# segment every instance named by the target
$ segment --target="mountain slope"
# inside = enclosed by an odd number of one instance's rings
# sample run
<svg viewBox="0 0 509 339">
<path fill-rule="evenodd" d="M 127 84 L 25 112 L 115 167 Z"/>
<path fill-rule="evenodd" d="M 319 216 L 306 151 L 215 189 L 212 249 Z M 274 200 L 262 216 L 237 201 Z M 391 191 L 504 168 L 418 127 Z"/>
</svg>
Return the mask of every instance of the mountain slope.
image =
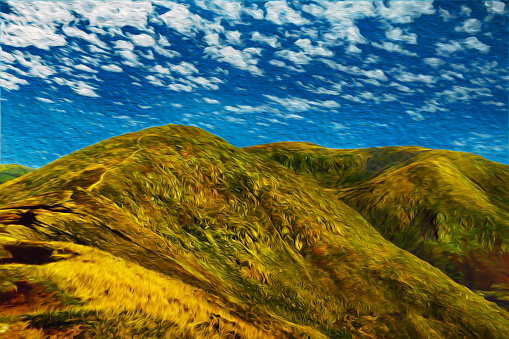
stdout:
<svg viewBox="0 0 509 339">
<path fill-rule="evenodd" d="M 169 124 L 112 138 L 64 157 L 15 181 L 4 184 L 0 193 L 0 238 L 3 250 L 0 256 L 1 323 L 8 325 L 5 335 L 50 335 L 92 337 L 153 337 L 212 338 L 444 338 L 509 338 L 509 315 L 501 308 L 453 281 L 442 272 L 389 242 L 355 210 L 311 178 L 300 176 L 277 162 L 232 146 L 223 140 L 197 128 Z M 42 305 L 36 309 L 31 306 L 35 302 Z"/>
<path fill-rule="evenodd" d="M 0 165 L 0 184 L 16 178 L 21 176 L 34 170 L 34 169 L 25 166 L 14 164 L 10 164 L 8 165 Z"/>
<path fill-rule="evenodd" d="M 334 193 L 336 197 L 361 213 L 386 239 L 437 267 L 458 282 L 487 295 L 488 298 L 508 308 L 509 302 L 509 166 L 496 163 L 472 154 L 440 150 L 431 150 L 418 147 L 389 147 L 354 150 L 342 150 L 328 149 L 303 143 L 273 143 L 243 149 L 277 161 L 306 177 L 311 178 L 320 185 Z"/>
</svg>

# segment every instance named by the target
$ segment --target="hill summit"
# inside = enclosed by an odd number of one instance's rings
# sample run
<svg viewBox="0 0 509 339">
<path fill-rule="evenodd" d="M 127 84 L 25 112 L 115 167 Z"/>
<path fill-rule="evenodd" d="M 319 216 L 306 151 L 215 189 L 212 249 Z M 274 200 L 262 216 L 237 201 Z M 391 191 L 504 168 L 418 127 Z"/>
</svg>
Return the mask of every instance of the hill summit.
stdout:
<svg viewBox="0 0 509 339">
<path fill-rule="evenodd" d="M 466 266 L 441 267 L 443 261 L 430 259 L 439 252 L 459 256 L 489 253 L 505 258 L 507 226 L 501 221 L 507 214 L 507 190 L 502 185 L 509 172 L 506 168 L 476 157 L 479 172 L 471 172 L 460 159 L 449 169 L 449 161 L 434 151 L 410 147 L 357 150 L 330 150 L 306 143 L 271 144 L 240 149 L 199 128 L 171 124 L 122 135 L 79 150 L 0 187 L 0 337 L 57 337 L 102 338 L 110 337 L 179 338 L 509 338 L 509 313 L 462 284 L 471 283 L 486 291 L 495 287 L 475 285 L 476 280 L 453 276 L 455 272 L 479 273 Z M 461 242 L 452 229 L 463 211 L 480 204 L 469 224 L 460 225 L 478 230 L 464 236 L 469 245 L 456 251 L 454 246 Z M 479 226 L 476 221 L 485 219 L 493 223 Z M 450 191 L 462 183 L 461 193 Z"/>
</svg>

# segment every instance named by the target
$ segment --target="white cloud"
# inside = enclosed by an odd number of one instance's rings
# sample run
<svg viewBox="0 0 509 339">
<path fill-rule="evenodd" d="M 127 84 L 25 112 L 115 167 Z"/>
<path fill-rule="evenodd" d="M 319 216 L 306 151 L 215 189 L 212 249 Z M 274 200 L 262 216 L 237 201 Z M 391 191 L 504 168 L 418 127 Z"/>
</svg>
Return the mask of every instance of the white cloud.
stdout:
<svg viewBox="0 0 509 339">
<path fill-rule="evenodd" d="M 399 45 L 391 42 L 385 41 L 381 44 L 376 42 L 372 42 L 372 46 L 382 49 L 383 49 L 389 52 L 395 52 L 406 55 L 411 56 L 418 56 L 418 54 L 404 49 Z"/>
<path fill-rule="evenodd" d="M 476 49 L 483 53 L 485 53 L 489 52 L 490 46 L 487 45 L 481 42 L 475 37 L 470 37 L 464 40 L 463 39 L 463 44 L 466 48 L 471 49 Z"/>
<path fill-rule="evenodd" d="M 423 59 L 425 63 L 433 67 L 438 67 L 443 65 L 447 63 L 446 62 L 438 58 L 425 58 Z"/>
<path fill-rule="evenodd" d="M 12 55 L 22 66 L 29 68 L 28 73 L 24 73 L 20 70 L 16 69 L 16 71 L 20 74 L 28 76 L 34 76 L 38 77 L 45 78 L 56 73 L 54 69 L 48 66 L 41 63 L 40 61 L 42 58 L 37 55 L 33 55 L 26 52 L 22 53 L 19 51 L 14 51 Z M 70 63 L 69 65 L 71 66 L 74 64 Z"/>
<path fill-rule="evenodd" d="M 278 56 L 286 59 L 296 64 L 300 65 L 304 65 L 309 63 L 311 59 L 307 54 L 301 51 L 300 52 L 296 52 L 287 50 L 284 50 L 276 52 L 276 56 Z"/>
<path fill-rule="evenodd" d="M 182 75 L 190 75 L 194 73 L 198 73 L 198 69 L 192 64 L 187 62 L 182 62 L 178 65 L 173 65 L 170 67 L 171 71 L 176 72 Z"/>
<path fill-rule="evenodd" d="M 180 53 L 176 52 L 177 51 L 168 50 L 156 45 L 156 46 L 153 47 L 153 51 L 159 54 L 168 58 L 172 58 L 180 56 Z"/>
<path fill-rule="evenodd" d="M 190 86 L 187 86 L 182 84 L 176 83 L 178 84 L 172 84 L 168 86 L 171 90 L 179 92 L 192 92 L 193 90 L 194 89 Z"/>
<path fill-rule="evenodd" d="M 91 44 L 91 45 L 88 46 L 90 52 L 94 54 L 100 53 L 107 54 L 108 54 L 108 52 L 102 49 L 97 47 L 97 46 Z"/>
<path fill-rule="evenodd" d="M 302 49 L 307 55 L 314 56 L 318 56 L 329 57 L 333 56 L 333 52 L 320 46 L 313 46 L 310 40 L 308 39 L 300 39 L 295 42 L 295 46 L 296 45 Z"/>
<path fill-rule="evenodd" d="M 467 6 L 463 5 L 461 7 L 461 14 L 465 14 L 469 17 L 472 12 L 472 9 Z"/>
<path fill-rule="evenodd" d="M 219 17 L 222 17 L 230 21 L 238 21 L 240 18 L 240 13 L 242 9 L 242 3 L 238 1 L 230 0 L 207 0 L 205 1 L 201 0 L 197 0 L 196 3 L 200 7 L 213 12 Z"/>
<path fill-rule="evenodd" d="M 37 22 L 42 25 L 53 25 L 55 21 L 67 23 L 73 19 L 73 17 L 68 9 L 68 4 L 57 2 L 34 2 L 14 1 L 9 3 L 9 6 L 13 8 L 14 12 L 18 14 L 17 19 L 26 24 L 27 21 Z M 15 15 L 11 15 L 3 14 L 2 16 L 7 19 L 14 19 Z"/>
<path fill-rule="evenodd" d="M 206 35 L 205 35 L 203 39 L 209 46 L 218 46 L 222 43 L 220 43 L 219 35 L 216 33 L 211 33 Z"/>
<path fill-rule="evenodd" d="M 49 103 L 53 103 L 55 102 L 51 100 L 46 98 L 38 97 L 36 97 L 34 98 L 42 102 Z"/>
<path fill-rule="evenodd" d="M 121 50 L 117 52 L 120 55 L 124 58 L 130 61 L 132 61 L 136 63 L 138 59 L 137 58 L 136 54 L 129 50 Z"/>
<path fill-rule="evenodd" d="M 486 6 L 489 13 L 494 14 L 504 15 L 506 13 L 505 6 L 504 2 L 500 1 L 485 1 L 484 4 Z"/>
<path fill-rule="evenodd" d="M 490 101 L 486 101 L 482 102 L 482 104 L 489 105 L 494 105 L 498 107 L 501 107 L 506 105 L 505 103 L 499 102 L 497 102 L 492 100 Z"/>
<path fill-rule="evenodd" d="M 230 46 L 225 47 L 220 49 L 212 46 L 205 48 L 205 53 L 223 62 L 226 62 L 239 69 L 246 70 L 255 75 L 262 76 L 262 71 L 255 65 L 259 62 L 256 59 L 252 58 L 253 51 L 257 49 L 245 49 L 244 52 L 237 50 Z"/>
<path fill-rule="evenodd" d="M 449 70 L 447 71 L 446 71 L 441 74 L 441 78 L 446 79 L 444 80 L 449 80 L 453 81 L 456 80 L 453 76 L 460 79 L 464 79 L 464 78 L 463 74 L 455 72 Z"/>
<path fill-rule="evenodd" d="M 362 53 L 362 50 L 360 49 L 356 46 L 352 44 L 350 44 L 346 50 L 346 53 L 351 54 L 357 54 Z"/>
<path fill-rule="evenodd" d="M 280 25 L 291 23 L 299 26 L 308 23 L 308 21 L 300 16 L 301 15 L 289 7 L 285 0 L 277 0 L 275 1 L 268 1 L 265 5 L 266 13 L 267 11 L 266 19 Z"/>
<path fill-rule="evenodd" d="M 454 40 L 452 40 L 447 43 L 436 43 L 437 48 L 435 49 L 438 55 L 447 55 L 463 50 L 463 48 L 460 43 Z"/>
<path fill-rule="evenodd" d="M 378 69 L 377 70 L 373 70 L 363 71 L 363 73 L 366 77 L 376 79 L 383 81 L 387 81 L 388 79 L 388 78 L 382 70 Z"/>
<path fill-rule="evenodd" d="M 106 71 L 113 72 L 123 72 L 122 68 L 118 66 L 113 64 L 108 64 L 110 65 L 102 65 L 101 68 L 102 69 Z"/>
<path fill-rule="evenodd" d="M 253 8 L 251 8 L 243 7 L 243 12 L 249 15 L 255 19 L 258 20 L 262 20 L 264 19 L 263 10 L 259 9 L 257 5 L 256 4 L 252 4 L 253 6 Z"/>
<path fill-rule="evenodd" d="M 424 117 L 420 114 L 416 112 L 409 110 L 407 110 L 406 113 L 412 117 L 412 120 L 419 121 L 423 121 L 424 119 Z"/>
<path fill-rule="evenodd" d="M 352 101 L 359 103 L 363 103 L 365 102 L 357 97 L 353 96 L 349 94 L 345 94 L 347 95 L 343 95 L 342 98 Z"/>
<path fill-rule="evenodd" d="M 43 26 L 29 25 L 25 26 L 21 24 L 5 23 L 2 29 L 2 44 L 17 47 L 26 47 L 32 45 L 40 49 L 49 50 L 50 47 L 61 46 L 66 45 L 66 39 L 62 36 L 56 33 L 54 28 L 50 26 Z"/>
<path fill-rule="evenodd" d="M 11 74 L 4 72 L 0 72 L 0 87 L 7 90 L 17 90 L 20 88 L 18 84 L 25 85 L 29 83 L 26 80 L 17 78 Z"/>
<path fill-rule="evenodd" d="M 171 7 L 171 10 L 159 16 L 168 26 L 174 29 L 180 33 L 187 36 L 194 37 L 197 23 L 201 23 L 203 20 L 199 15 L 193 14 L 189 11 L 185 5 L 169 2 L 169 6 Z"/>
<path fill-rule="evenodd" d="M 400 71 L 399 74 L 395 75 L 395 78 L 403 82 L 414 82 L 418 81 L 430 84 L 435 82 L 436 80 L 433 76 L 420 74 L 417 75 L 409 72 L 404 71 Z"/>
<path fill-rule="evenodd" d="M 71 9 L 75 11 L 90 21 L 90 25 L 102 28 L 107 26 L 111 32 L 120 32 L 115 28 L 120 28 L 124 26 L 129 25 L 143 31 L 147 30 L 147 17 L 153 10 L 151 2 L 147 1 L 131 1 L 124 0 L 120 1 L 75 1 L 71 2 Z"/>
<path fill-rule="evenodd" d="M 460 147 L 467 146 L 467 143 L 464 141 L 460 140 L 456 140 L 454 141 L 450 144 L 457 146 L 462 146 Z"/>
<path fill-rule="evenodd" d="M 170 70 L 167 68 L 163 67 L 160 65 L 155 65 L 151 70 L 156 73 L 159 73 L 159 75 L 163 75 L 164 74 L 168 75 L 170 74 Z"/>
<path fill-rule="evenodd" d="M 287 110 L 297 112 L 302 112 L 306 111 L 310 109 L 310 106 L 308 100 L 294 97 L 281 98 L 271 95 L 264 94 L 263 96 L 280 105 L 287 109 Z"/>
<path fill-rule="evenodd" d="M 155 41 L 153 37 L 147 34 L 143 33 L 144 34 L 135 35 L 131 35 L 130 38 L 134 43 L 135 44 L 142 47 L 148 47 L 153 46 L 155 45 Z"/>
<path fill-rule="evenodd" d="M 12 63 L 17 59 L 13 55 L 4 51 L 0 49 L 0 60 L 4 63 Z"/>
<path fill-rule="evenodd" d="M 218 88 L 220 87 L 213 82 L 223 82 L 221 81 L 217 81 L 220 79 L 215 78 L 207 79 L 203 77 L 188 77 L 187 79 L 207 89 L 214 90 L 220 89 Z"/>
<path fill-rule="evenodd" d="M 165 85 L 161 80 L 157 78 L 152 75 L 149 75 L 145 77 L 148 81 L 150 83 L 155 86 L 164 87 Z"/>
<path fill-rule="evenodd" d="M 330 100 L 326 100 L 326 101 L 321 102 L 321 106 L 328 108 L 337 108 L 341 106 L 340 104 L 335 101 Z"/>
<path fill-rule="evenodd" d="M 360 19 L 367 17 L 371 17 L 375 15 L 375 8 L 371 1 L 333 1 L 329 2 L 320 2 L 320 7 L 313 4 L 308 6 L 303 6 L 303 10 L 317 17 L 324 17 L 333 23 L 338 23 L 347 24 L 346 21 L 349 21 L 353 23 L 353 20 Z"/>
<path fill-rule="evenodd" d="M 63 26 L 65 27 L 62 27 L 63 32 L 68 36 L 82 39 L 104 49 L 109 49 L 109 48 L 106 43 L 105 43 L 98 38 L 95 33 L 89 34 L 81 30 L 74 27 L 67 26 Z"/>
<path fill-rule="evenodd" d="M 208 98 L 204 97 L 206 98 L 203 98 L 203 101 L 208 104 L 217 104 L 221 103 L 217 100 Z"/>
<path fill-rule="evenodd" d="M 412 22 L 423 15 L 430 15 L 435 13 L 433 6 L 433 1 L 389 1 L 389 7 L 385 7 L 384 2 L 378 1 L 374 3 L 376 3 L 377 7 L 377 12 L 381 17 L 389 20 L 394 23 L 398 23 L 403 24 Z"/>
<path fill-rule="evenodd" d="M 406 42 L 410 44 L 417 44 L 417 34 L 413 33 L 405 34 L 403 34 L 403 31 L 398 27 L 399 28 L 394 28 L 386 31 L 385 34 L 388 39 L 394 41 L 402 41 Z"/>
<path fill-rule="evenodd" d="M 94 88 L 91 86 L 81 81 L 76 82 L 68 81 L 70 80 L 65 80 L 65 84 L 72 88 L 76 93 L 83 96 L 94 97 L 100 97 L 99 95 L 94 92 Z"/>
<path fill-rule="evenodd" d="M 471 19 L 467 19 L 463 24 L 464 25 L 455 27 L 455 30 L 461 32 L 465 32 L 471 34 L 479 33 L 481 30 L 481 23 L 478 19 L 472 18 Z"/>
<path fill-rule="evenodd" d="M 329 33 L 324 34 L 324 38 L 327 40 L 334 41 L 337 39 L 345 40 L 352 44 L 364 44 L 368 42 L 360 33 L 359 29 L 354 25 L 352 20 L 346 20 L 342 22 L 334 24 L 333 25 Z"/>
<path fill-rule="evenodd" d="M 75 69 L 87 72 L 93 73 L 97 73 L 97 71 L 83 64 L 80 64 L 75 66 L 74 65 Z"/>
<path fill-rule="evenodd" d="M 251 40 L 256 41 L 262 42 L 267 44 L 274 48 L 279 48 L 282 46 L 281 45 L 278 40 L 278 38 L 274 36 L 270 37 L 264 35 L 258 32 L 254 32 L 252 35 L 252 36 Z"/>
<path fill-rule="evenodd" d="M 455 15 L 451 15 L 447 10 L 440 8 L 439 7 L 439 12 L 441 17 L 442 17 L 445 22 L 448 22 L 449 20 L 453 20 L 457 18 Z"/>
<path fill-rule="evenodd" d="M 134 49 L 134 45 L 132 43 L 125 40 L 118 40 L 116 41 L 115 42 L 115 48 L 123 50 L 132 50 Z"/>
<path fill-rule="evenodd" d="M 269 61 L 269 63 L 275 66 L 280 67 L 284 67 L 288 66 L 282 61 L 274 59 L 273 59 Z"/>
<path fill-rule="evenodd" d="M 238 31 L 227 31 L 225 35 L 229 43 L 234 44 L 241 45 L 242 43 L 242 41 L 240 39 L 241 33 Z"/>
</svg>

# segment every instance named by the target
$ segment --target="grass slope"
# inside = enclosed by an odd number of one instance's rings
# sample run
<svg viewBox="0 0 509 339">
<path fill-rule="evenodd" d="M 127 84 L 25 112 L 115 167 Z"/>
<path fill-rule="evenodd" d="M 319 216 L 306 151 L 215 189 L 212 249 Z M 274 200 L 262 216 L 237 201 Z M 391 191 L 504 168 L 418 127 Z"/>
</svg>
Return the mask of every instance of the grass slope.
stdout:
<svg viewBox="0 0 509 339">
<path fill-rule="evenodd" d="M 11 180 L 33 171 L 34 169 L 25 166 L 14 164 L 11 164 L 7 165 L 0 165 L 0 184 Z"/>
<path fill-rule="evenodd" d="M 255 146 L 243 149 L 277 161 L 297 173 L 313 180 L 363 215 L 386 239 L 437 267 L 456 281 L 485 295 L 490 299 L 509 309 L 509 166 L 490 161 L 472 154 L 440 150 L 431 150 L 418 147 L 388 147 L 353 150 L 343 150 L 329 149 L 314 145 L 290 142 Z"/>
<path fill-rule="evenodd" d="M 267 157 L 233 147 L 220 138 L 194 127 L 168 125 L 112 138 L 64 157 L 15 181 L 4 184 L 0 193 L 0 325 L 0 338 L 41 338 L 50 336 L 88 338 L 130 337 L 161 338 L 509 338 L 509 316 L 506 311 L 452 280 L 439 270 L 389 242 L 357 211 L 336 197 L 334 190 L 322 188 L 313 177 L 301 176 Z"/>
</svg>

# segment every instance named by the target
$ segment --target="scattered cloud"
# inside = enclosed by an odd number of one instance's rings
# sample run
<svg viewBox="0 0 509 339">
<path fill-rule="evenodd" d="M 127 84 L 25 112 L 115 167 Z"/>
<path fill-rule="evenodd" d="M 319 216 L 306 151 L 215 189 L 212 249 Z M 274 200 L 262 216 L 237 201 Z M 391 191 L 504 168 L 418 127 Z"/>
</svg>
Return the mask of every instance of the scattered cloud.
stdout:
<svg viewBox="0 0 509 339">
<path fill-rule="evenodd" d="M 412 120 L 418 121 L 422 121 L 425 120 L 423 116 L 419 113 L 409 110 L 407 110 L 406 113 L 411 116 Z"/>
<path fill-rule="evenodd" d="M 50 47 L 63 46 L 67 44 L 66 39 L 61 35 L 56 33 L 54 28 L 50 26 L 37 26 L 34 24 L 25 26 L 17 23 L 8 22 L 3 24 L 2 31 L 2 44 L 17 47 L 22 47 L 33 46 L 45 50 L 49 50 Z"/>
<path fill-rule="evenodd" d="M 284 58 L 298 65 L 304 65 L 309 63 L 312 59 L 306 53 L 301 51 L 297 52 L 292 51 L 288 50 L 283 50 L 275 53 L 277 57 L 278 56 Z"/>
<path fill-rule="evenodd" d="M 147 34 L 143 33 L 144 34 L 135 35 L 131 35 L 130 38 L 134 43 L 135 44 L 142 47 L 149 47 L 154 46 L 156 42 L 155 41 L 153 37 Z"/>
<path fill-rule="evenodd" d="M 446 64 L 446 62 L 438 58 L 424 58 L 423 61 L 427 64 L 433 67 L 437 67 L 442 66 Z"/>
<path fill-rule="evenodd" d="M 113 64 L 108 64 L 110 65 L 102 65 L 101 68 L 102 69 L 106 71 L 113 72 L 123 72 L 122 68 L 118 66 Z"/>
<path fill-rule="evenodd" d="M 471 34 L 475 34 L 480 32 L 481 30 L 481 23 L 478 19 L 472 18 L 471 19 L 467 19 L 463 24 L 464 25 L 455 27 L 455 30 L 459 32 L 465 32 Z"/>
<path fill-rule="evenodd" d="M 489 52 L 490 46 L 487 45 L 481 42 L 475 37 L 470 37 L 464 40 L 463 39 L 463 44 L 466 48 L 471 49 L 476 49 L 483 53 L 485 53 Z"/>
<path fill-rule="evenodd" d="M 435 50 L 436 50 L 437 54 L 441 56 L 450 54 L 463 50 L 463 48 L 459 42 L 454 40 L 452 40 L 447 43 L 443 43 L 439 42 L 434 45 L 437 46 Z"/>
<path fill-rule="evenodd" d="M 388 39 L 394 41 L 402 41 L 411 44 L 417 44 L 417 34 L 413 33 L 404 34 L 401 28 L 397 27 L 386 31 L 385 34 Z"/>
<path fill-rule="evenodd" d="M 217 100 L 204 97 L 203 100 L 205 103 L 210 104 L 219 104 L 221 103 Z"/>
<path fill-rule="evenodd" d="M 352 44 L 348 46 L 346 50 L 346 53 L 351 54 L 359 54 L 363 51 L 356 46 Z"/>
<path fill-rule="evenodd" d="M 266 36 L 256 31 L 252 35 L 251 40 L 261 42 L 267 44 L 273 48 L 280 48 L 281 46 L 279 39 L 275 36 Z"/>
<path fill-rule="evenodd" d="M 435 13 L 435 9 L 433 7 L 433 1 L 388 1 L 389 7 L 385 7 L 384 2 L 376 2 L 377 8 L 377 13 L 383 18 L 387 19 L 393 23 L 406 24 L 411 23 L 417 18 L 419 18 L 423 15 L 430 15 Z"/>
<path fill-rule="evenodd" d="M 97 73 L 97 71 L 83 64 L 80 64 L 75 66 L 75 69 L 87 72 L 93 73 Z"/>
<path fill-rule="evenodd" d="M 259 50 L 253 49 L 246 49 L 243 51 L 237 50 L 231 46 L 220 48 L 211 46 L 204 49 L 204 53 L 220 61 L 229 63 L 231 65 L 242 70 L 248 70 L 252 75 L 262 76 L 262 70 L 256 66 L 259 61 L 251 56 L 254 54 L 259 53 Z"/>
<path fill-rule="evenodd" d="M 505 3 L 501 1 L 484 1 L 484 5 L 486 6 L 488 12 L 491 14 L 505 15 L 506 13 L 505 7 Z"/>
<path fill-rule="evenodd" d="M 372 42 L 372 46 L 376 47 L 377 48 L 383 49 L 389 52 L 395 52 L 406 55 L 411 56 L 418 56 L 418 54 L 404 49 L 398 44 L 387 41 L 383 41 L 383 43 Z"/>
<path fill-rule="evenodd" d="M 418 74 L 414 74 L 410 72 L 403 71 L 399 71 L 398 74 L 394 75 L 394 77 L 398 80 L 402 82 L 423 82 L 429 84 L 436 82 L 436 81 L 435 77 L 428 75 Z"/>
<path fill-rule="evenodd" d="M 290 23 L 298 26 L 309 23 L 309 21 L 305 19 L 297 12 L 288 6 L 285 0 L 277 0 L 275 1 L 269 1 L 265 3 L 266 15 L 266 19 L 278 25 L 282 25 Z"/>
<path fill-rule="evenodd" d="M 28 84 L 27 80 L 21 79 L 20 79 L 11 74 L 4 72 L 0 72 L 0 87 L 7 90 L 18 90 L 20 89 L 19 84 L 24 85 Z"/>
</svg>

